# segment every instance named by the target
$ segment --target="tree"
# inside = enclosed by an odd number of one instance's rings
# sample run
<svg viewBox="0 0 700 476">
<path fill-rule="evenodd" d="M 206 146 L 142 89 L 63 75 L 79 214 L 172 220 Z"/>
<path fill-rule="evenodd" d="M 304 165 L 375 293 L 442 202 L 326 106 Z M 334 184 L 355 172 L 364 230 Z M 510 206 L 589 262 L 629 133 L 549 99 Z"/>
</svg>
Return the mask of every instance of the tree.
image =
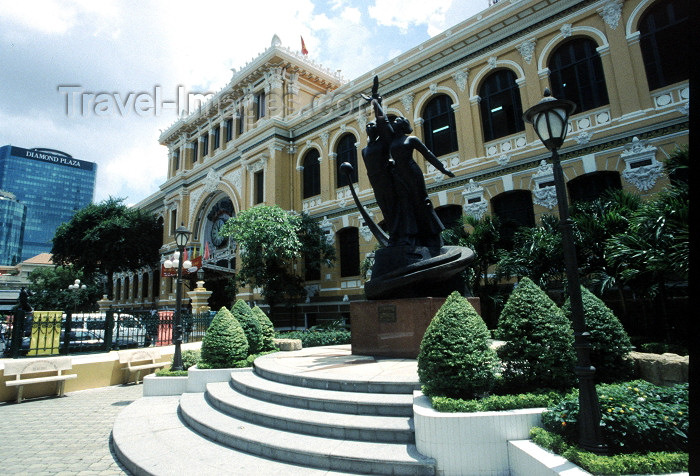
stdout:
<svg viewBox="0 0 700 476">
<path fill-rule="evenodd" d="M 513 249 L 502 253 L 498 266 L 498 275 L 508 278 L 515 276 L 525 276 L 531 278 L 540 288 L 547 289 L 552 282 L 560 282 L 565 270 L 561 234 L 558 229 L 559 219 L 551 215 L 542 215 L 541 226 L 521 228 L 515 232 Z"/>
<path fill-rule="evenodd" d="M 252 308 L 252 312 L 260 324 L 262 336 L 262 343 L 261 352 L 268 352 L 277 350 L 275 343 L 275 332 L 273 324 L 268 317 L 257 305 Z"/>
<path fill-rule="evenodd" d="M 660 312 L 656 312 L 657 328 L 669 342 L 667 303 L 667 283 L 674 281 L 687 281 L 689 274 L 689 189 L 686 183 L 680 182 L 677 186 L 671 186 L 660 192 L 656 198 L 641 205 L 632 216 L 628 230 L 609 239 L 606 244 L 606 255 L 609 266 L 623 270 L 620 275 L 620 280 L 634 288 L 650 303 L 656 302 L 660 307 Z M 688 337 L 681 330 L 681 337 Z"/>
<path fill-rule="evenodd" d="M 490 334 L 484 322 L 466 298 L 455 291 L 450 295 L 431 321 L 421 342 L 420 351 L 417 358 L 419 378 L 427 395 L 436 396 L 448 396 L 454 398 L 473 398 L 490 390 L 494 385 L 498 359 L 495 352 L 489 345 Z"/>
<path fill-rule="evenodd" d="M 550 298 L 529 278 L 525 277 L 519 282 L 506 303 L 500 317 L 496 337 L 507 342 L 496 351 L 502 362 L 502 375 L 506 388 L 517 391 L 529 391 L 540 388 L 566 388 L 574 384 L 574 369 L 575 355 L 573 346 L 574 334 L 569 320 Z"/>
<path fill-rule="evenodd" d="M 101 296 L 101 287 L 99 282 L 93 279 L 85 279 L 83 273 L 70 267 L 56 266 L 58 267 L 46 267 L 38 268 L 30 272 L 28 278 L 31 283 L 28 288 L 30 293 L 29 302 L 34 310 L 58 310 L 71 311 L 75 309 L 82 311 L 92 310 L 96 309 L 96 302 Z M 74 283 L 75 279 L 80 279 L 82 284 L 87 286 L 86 290 L 71 291 L 67 287 Z"/>
<path fill-rule="evenodd" d="M 304 280 L 300 264 L 304 258 L 307 266 L 331 265 L 334 258 L 334 249 L 326 240 L 323 232 L 317 223 L 304 214 L 300 215 L 283 209 L 276 205 L 272 206 L 261 205 L 241 212 L 226 222 L 220 233 L 224 236 L 229 236 L 238 243 L 240 251 L 240 266 L 235 277 L 237 286 L 249 285 L 260 288 L 263 296 L 272 311 L 274 307 L 284 302 L 291 306 L 305 297 Z"/>
<path fill-rule="evenodd" d="M 98 204 L 92 204 L 76 212 L 70 221 L 60 225 L 54 234 L 52 252 L 53 260 L 57 265 L 70 266 L 82 272 L 87 277 L 99 271 L 108 277 L 108 294 L 111 294 L 112 273 L 154 264 L 159 261 L 159 249 L 162 244 L 162 229 L 153 215 L 134 208 L 130 208 L 123 204 L 123 199 L 110 198 Z"/>
<path fill-rule="evenodd" d="M 252 355 L 261 352 L 263 341 L 262 330 L 261 325 L 258 319 L 253 313 L 250 307 L 242 299 L 238 299 L 235 303 L 231 310 L 231 312 L 236 319 L 240 324 L 245 334 L 249 346 L 248 353 Z"/>
<path fill-rule="evenodd" d="M 206 332 L 201 344 L 201 356 L 202 368 L 224 368 L 235 367 L 237 362 L 244 359 L 248 356 L 249 345 L 243 329 L 238 321 L 226 307 L 222 307 L 215 316 Z"/>
<path fill-rule="evenodd" d="M 581 275 L 595 293 L 602 295 L 607 290 L 616 288 L 622 309 L 622 316 L 627 317 L 627 305 L 621 278 L 624 268 L 612 265 L 608 258 L 606 247 L 608 240 L 617 234 L 624 233 L 628 230 L 633 213 L 639 208 L 642 202 L 640 196 L 623 190 L 609 190 L 600 197 L 592 201 L 575 202 L 572 207 L 571 216 L 574 223 L 574 231 L 576 239 L 577 259 Z"/>
<path fill-rule="evenodd" d="M 591 347 L 590 354 L 591 363 L 596 369 L 595 377 L 597 382 L 603 382 L 607 383 L 625 381 L 632 377 L 634 369 L 634 362 L 627 357 L 632 348 L 629 337 L 621 323 L 605 303 L 586 288 L 581 286 L 585 325 L 590 335 L 588 340 Z M 562 309 L 566 316 L 571 319 L 571 301 L 567 299 Z"/>
<path fill-rule="evenodd" d="M 463 246 L 471 249 L 474 253 L 474 259 L 470 267 L 465 271 L 468 286 L 473 295 L 478 296 L 481 300 L 481 311 L 484 319 L 491 327 L 495 327 L 497 320 L 497 314 L 502 298 L 498 291 L 498 278 L 493 273 L 489 273 L 489 269 L 498 262 L 502 247 L 500 227 L 500 222 L 497 216 L 487 215 L 479 219 L 466 214 L 454 227 L 444 230 L 442 236 L 446 245 Z"/>
</svg>

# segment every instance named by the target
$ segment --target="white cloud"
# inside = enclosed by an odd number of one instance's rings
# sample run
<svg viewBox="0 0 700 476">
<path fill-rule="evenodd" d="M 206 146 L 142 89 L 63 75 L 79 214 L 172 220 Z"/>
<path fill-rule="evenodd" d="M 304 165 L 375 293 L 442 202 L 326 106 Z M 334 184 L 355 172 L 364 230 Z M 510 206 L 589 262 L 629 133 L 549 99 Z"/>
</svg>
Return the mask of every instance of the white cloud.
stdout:
<svg viewBox="0 0 700 476">
<path fill-rule="evenodd" d="M 343 11 L 341 15 L 344 20 L 349 21 L 356 24 L 360 22 L 361 18 L 361 13 L 359 9 L 351 7 L 346 7 Z"/>
<path fill-rule="evenodd" d="M 137 202 L 156 191 L 165 180 L 168 151 L 157 143 L 159 132 L 174 122 L 179 111 L 165 109 L 160 116 L 139 116 L 133 112 L 101 118 L 93 115 L 66 117 L 64 96 L 58 90 L 58 85 L 79 85 L 87 92 L 125 95 L 150 91 L 160 85 L 165 100 L 173 99 L 180 84 L 188 92 L 214 92 L 226 86 L 231 78 L 231 68 L 239 69 L 269 47 L 273 34 L 279 35 L 283 45 L 299 52 L 303 35 L 311 59 L 333 71 L 340 69 L 347 79 L 354 79 L 429 37 L 437 29 L 443 29 L 470 16 L 476 2 L 436 0 L 426 4 L 419 0 L 383 0 L 368 8 L 366 0 L 264 0 L 257 2 L 158 0 L 146 2 L 131 0 L 42 0 L 32 1 L 0 0 L 0 113 L 0 145 L 11 144 L 21 147 L 46 147 L 62 150 L 80 159 L 99 163 L 95 198 L 99 201 L 111 196 L 126 197 L 129 203 Z M 409 34 L 397 38 L 394 26 L 406 30 Z"/>
<path fill-rule="evenodd" d="M 411 26 L 426 24 L 428 28 L 437 23 L 444 23 L 445 19 L 445 15 L 453 0 L 431 0 L 429 3 L 424 0 L 377 0 L 374 5 L 368 8 L 370 17 L 376 20 L 379 25 L 393 26 L 405 31 Z"/>
</svg>

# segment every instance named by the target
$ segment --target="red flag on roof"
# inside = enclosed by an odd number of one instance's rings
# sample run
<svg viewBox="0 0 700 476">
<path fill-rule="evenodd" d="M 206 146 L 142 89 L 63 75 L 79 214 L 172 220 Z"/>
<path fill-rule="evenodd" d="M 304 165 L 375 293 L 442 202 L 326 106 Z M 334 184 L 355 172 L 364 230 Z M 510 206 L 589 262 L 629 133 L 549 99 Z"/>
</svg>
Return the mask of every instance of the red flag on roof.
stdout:
<svg viewBox="0 0 700 476">
<path fill-rule="evenodd" d="M 305 43 L 303 39 L 304 38 L 300 36 L 301 40 L 301 51 L 303 55 L 308 55 L 308 51 L 305 45 Z"/>
</svg>

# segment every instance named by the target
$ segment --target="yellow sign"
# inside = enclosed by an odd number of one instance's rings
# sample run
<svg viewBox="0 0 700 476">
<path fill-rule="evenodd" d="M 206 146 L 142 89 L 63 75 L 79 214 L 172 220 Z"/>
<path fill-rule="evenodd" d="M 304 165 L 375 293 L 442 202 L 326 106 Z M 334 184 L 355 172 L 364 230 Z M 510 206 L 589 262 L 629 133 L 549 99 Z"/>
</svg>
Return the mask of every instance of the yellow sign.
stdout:
<svg viewBox="0 0 700 476">
<path fill-rule="evenodd" d="M 63 311 L 41 311 L 33 313 L 33 320 L 31 333 L 30 350 L 27 355 L 37 355 L 58 354 L 60 345 L 61 324 Z"/>
</svg>

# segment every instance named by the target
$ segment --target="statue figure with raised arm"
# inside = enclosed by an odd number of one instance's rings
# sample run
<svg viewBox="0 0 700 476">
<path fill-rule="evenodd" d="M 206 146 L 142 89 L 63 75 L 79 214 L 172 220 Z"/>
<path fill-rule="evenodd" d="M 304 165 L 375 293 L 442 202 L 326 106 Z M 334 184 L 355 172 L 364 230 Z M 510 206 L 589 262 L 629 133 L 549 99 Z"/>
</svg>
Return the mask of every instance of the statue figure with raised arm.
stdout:
<svg viewBox="0 0 700 476">
<path fill-rule="evenodd" d="M 373 107 L 376 120 L 367 124 L 368 144 L 361 152 L 377 202 L 384 218 L 385 233 L 375 224 L 358 198 L 351 183 L 352 195 L 363 218 L 382 247 L 376 251 L 371 279 L 365 283 L 365 294 L 368 299 L 380 299 L 425 296 L 445 296 L 454 290 L 445 285 L 452 277 L 467 267 L 474 257 L 473 251 L 465 247 L 444 246 L 440 234 L 444 227 L 434 210 L 428 195 L 422 170 L 412 157 L 415 150 L 437 169 L 449 177 L 454 177 L 418 137 L 409 135 L 413 130 L 405 117 L 390 118 L 382 109 L 382 99 L 378 92 L 378 79 L 375 75 L 371 96 L 362 95 Z M 349 163 L 341 164 L 341 170 L 348 174 L 352 167 Z"/>
</svg>

